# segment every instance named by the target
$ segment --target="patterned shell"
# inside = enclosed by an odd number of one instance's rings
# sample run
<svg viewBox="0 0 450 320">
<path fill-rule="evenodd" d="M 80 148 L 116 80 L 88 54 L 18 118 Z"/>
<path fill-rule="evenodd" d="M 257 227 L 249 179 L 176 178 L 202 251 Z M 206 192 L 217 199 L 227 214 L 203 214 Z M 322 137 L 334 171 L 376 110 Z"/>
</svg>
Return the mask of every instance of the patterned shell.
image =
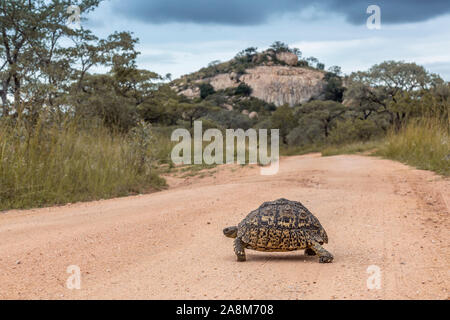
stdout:
<svg viewBox="0 0 450 320">
<path fill-rule="evenodd" d="M 278 200 L 264 203 L 257 209 L 249 213 L 247 217 L 238 225 L 238 235 L 247 246 L 249 248 L 262 251 L 290 251 L 307 248 L 310 240 L 324 243 L 328 243 L 328 236 L 317 218 L 306 208 L 299 202 L 282 199 Z"/>
</svg>

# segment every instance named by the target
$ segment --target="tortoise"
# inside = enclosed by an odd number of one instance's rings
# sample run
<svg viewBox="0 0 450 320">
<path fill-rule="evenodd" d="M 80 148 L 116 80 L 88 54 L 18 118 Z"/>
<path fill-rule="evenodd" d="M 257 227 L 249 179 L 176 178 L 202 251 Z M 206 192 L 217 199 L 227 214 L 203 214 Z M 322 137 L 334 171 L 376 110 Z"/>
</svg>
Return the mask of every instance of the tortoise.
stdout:
<svg viewBox="0 0 450 320">
<path fill-rule="evenodd" d="M 331 263 L 334 256 L 322 247 L 323 243 L 328 243 L 328 237 L 324 229 L 317 218 L 305 207 L 300 202 L 287 200 L 282 198 L 274 201 L 264 203 L 257 209 L 251 212 L 236 226 L 228 227 L 223 230 L 224 235 L 230 238 L 234 238 L 234 250 L 237 257 L 237 261 L 246 261 L 245 249 L 249 249 L 267 252 L 285 252 L 305 249 L 305 254 L 311 256 L 318 255 L 320 263 Z"/>
</svg>

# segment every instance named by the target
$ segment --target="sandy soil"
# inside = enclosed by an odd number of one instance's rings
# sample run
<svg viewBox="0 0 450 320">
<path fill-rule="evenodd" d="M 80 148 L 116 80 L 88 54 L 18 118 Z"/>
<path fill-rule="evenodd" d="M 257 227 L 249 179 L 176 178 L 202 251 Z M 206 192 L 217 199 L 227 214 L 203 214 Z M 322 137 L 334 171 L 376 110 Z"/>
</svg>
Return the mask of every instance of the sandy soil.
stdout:
<svg viewBox="0 0 450 320">
<path fill-rule="evenodd" d="M 395 162 L 362 156 L 340 156 L 323 158 L 316 154 L 281 159 L 279 175 L 261 176 L 257 167 L 222 166 L 189 178 L 169 177 L 170 189 L 154 194 L 35 210 L 0 213 L 0 299 L 92 299 L 96 298 L 117 299 L 318 299 L 448 299 L 450 284 L 449 219 L 450 181 L 429 172 L 416 170 Z M 318 217 L 329 235 L 330 243 L 325 247 L 336 256 L 332 264 L 319 264 L 317 257 L 307 257 L 300 251 L 289 253 L 266 253 L 247 251 L 247 262 L 236 263 L 231 239 L 222 236 L 223 227 L 237 224 L 249 212 L 263 202 L 281 197 L 301 201 Z M 81 269 L 81 290 L 66 289 L 67 268 L 75 264 Z M 367 289 L 367 267 L 377 265 L 381 271 L 381 290 Z"/>
</svg>

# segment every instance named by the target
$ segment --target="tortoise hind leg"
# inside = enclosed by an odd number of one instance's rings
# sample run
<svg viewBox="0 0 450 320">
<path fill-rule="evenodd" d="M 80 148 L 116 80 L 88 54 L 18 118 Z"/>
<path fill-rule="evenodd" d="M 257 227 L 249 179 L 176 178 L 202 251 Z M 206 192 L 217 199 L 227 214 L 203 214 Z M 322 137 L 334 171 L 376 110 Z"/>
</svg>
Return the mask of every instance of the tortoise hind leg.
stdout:
<svg viewBox="0 0 450 320">
<path fill-rule="evenodd" d="M 319 262 L 322 263 L 331 263 L 333 260 L 333 255 L 322 247 L 319 243 L 315 242 L 312 242 L 310 248 L 311 249 L 319 256 Z"/>
<path fill-rule="evenodd" d="M 237 261 L 241 262 L 246 261 L 246 257 L 245 253 L 244 244 L 240 238 L 236 238 L 234 241 L 234 250 L 237 257 Z"/>
</svg>

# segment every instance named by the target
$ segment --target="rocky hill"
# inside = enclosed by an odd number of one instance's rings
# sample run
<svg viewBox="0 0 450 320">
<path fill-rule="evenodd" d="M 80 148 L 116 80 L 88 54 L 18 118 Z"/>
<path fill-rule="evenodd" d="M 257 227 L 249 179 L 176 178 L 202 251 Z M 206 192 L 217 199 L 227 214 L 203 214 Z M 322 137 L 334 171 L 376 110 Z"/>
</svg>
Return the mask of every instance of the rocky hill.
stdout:
<svg viewBox="0 0 450 320">
<path fill-rule="evenodd" d="M 308 66 L 305 60 L 299 60 L 296 54 L 288 51 L 280 52 L 270 49 L 260 53 L 242 53 L 232 60 L 224 63 L 211 64 L 195 73 L 181 77 L 172 83 L 172 87 L 178 94 L 182 94 L 190 98 L 200 97 L 200 84 L 209 83 L 216 91 L 225 90 L 231 88 L 236 88 L 243 82 L 251 88 L 251 96 L 278 106 L 286 104 L 293 106 L 306 102 L 312 99 L 320 99 L 323 94 L 326 85 L 325 72 Z"/>
</svg>

